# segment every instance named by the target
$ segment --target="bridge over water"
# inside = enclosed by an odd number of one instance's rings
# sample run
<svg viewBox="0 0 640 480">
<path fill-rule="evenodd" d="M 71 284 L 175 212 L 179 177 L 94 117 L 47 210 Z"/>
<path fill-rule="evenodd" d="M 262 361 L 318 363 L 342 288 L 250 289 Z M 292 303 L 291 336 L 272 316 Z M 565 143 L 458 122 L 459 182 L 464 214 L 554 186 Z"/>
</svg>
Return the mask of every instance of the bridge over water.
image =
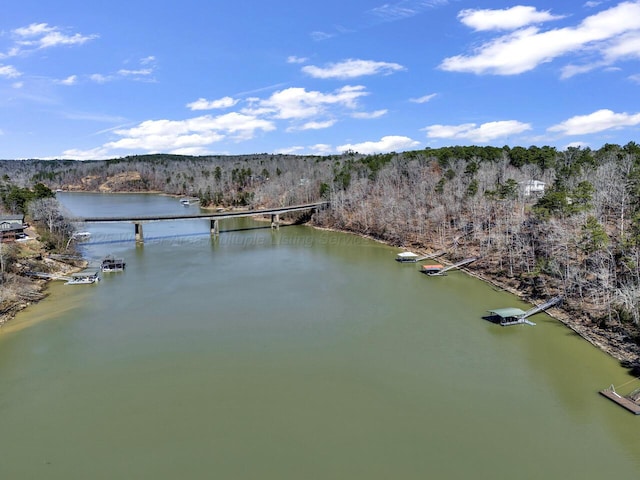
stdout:
<svg viewBox="0 0 640 480">
<path fill-rule="evenodd" d="M 213 237 L 219 235 L 219 221 L 224 219 L 271 215 L 271 228 L 279 228 L 280 222 L 279 216 L 282 214 L 303 211 L 313 211 L 327 206 L 330 202 L 324 201 L 320 202 L 282 207 L 237 211 L 202 213 L 193 213 L 162 215 L 136 216 L 91 217 L 77 217 L 72 220 L 76 222 L 97 223 L 111 223 L 128 222 L 134 224 L 136 242 L 142 243 L 144 240 L 142 224 L 149 222 L 186 220 L 199 219 L 206 219 L 210 220 L 210 230 Z"/>
</svg>

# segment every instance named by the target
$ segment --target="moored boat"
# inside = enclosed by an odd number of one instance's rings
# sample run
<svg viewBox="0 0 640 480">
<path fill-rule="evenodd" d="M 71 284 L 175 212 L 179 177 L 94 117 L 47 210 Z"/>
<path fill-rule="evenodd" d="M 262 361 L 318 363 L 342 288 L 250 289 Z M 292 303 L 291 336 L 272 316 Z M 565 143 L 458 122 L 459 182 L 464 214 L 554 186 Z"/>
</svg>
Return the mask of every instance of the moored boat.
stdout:
<svg viewBox="0 0 640 480">
<path fill-rule="evenodd" d="M 101 267 L 102 272 L 111 272 L 124 271 L 126 264 L 123 258 L 116 258 L 110 254 L 102 260 Z"/>
<path fill-rule="evenodd" d="M 85 269 L 83 271 L 71 274 L 71 279 L 66 282 L 65 285 L 73 285 L 92 284 L 98 282 L 100 279 L 97 269 Z"/>
</svg>

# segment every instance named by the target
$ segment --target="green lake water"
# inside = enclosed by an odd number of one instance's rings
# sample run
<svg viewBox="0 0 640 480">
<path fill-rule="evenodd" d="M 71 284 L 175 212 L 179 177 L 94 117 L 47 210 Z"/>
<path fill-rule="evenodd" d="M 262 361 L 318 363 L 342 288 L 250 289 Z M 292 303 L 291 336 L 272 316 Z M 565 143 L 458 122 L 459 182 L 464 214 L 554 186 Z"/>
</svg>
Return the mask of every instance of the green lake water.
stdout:
<svg viewBox="0 0 640 480">
<path fill-rule="evenodd" d="M 127 260 L 126 272 L 104 274 L 97 285 L 70 286 L 52 282 L 47 299 L 27 309 L 0 331 L 0 479 L 414 479 L 436 478 L 477 479 L 636 478 L 640 469 L 640 420 L 596 393 L 600 388 L 633 380 L 619 364 L 543 313 L 531 318 L 538 326 L 501 327 L 482 319 L 487 309 L 512 306 L 526 309 L 530 306 L 458 271 L 439 278 L 419 274 L 419 265 L 394 262 L 397 249 L 353 236 L 298 226 L 272 231 L 266 223 L 249 220 L 222 221 L 220 239 L 210 239 L 207 220 L 145 223 L 145 245 L 136 247 L 132 224 L 91 224 L 80 227 L 93 233 L 82 253 L 95 261 L 110 253 Z M 75 215 L 168 214 L 186 211 L 175 198 L 153 195 L 61 194 L 59 198 Z"/>
</svg>

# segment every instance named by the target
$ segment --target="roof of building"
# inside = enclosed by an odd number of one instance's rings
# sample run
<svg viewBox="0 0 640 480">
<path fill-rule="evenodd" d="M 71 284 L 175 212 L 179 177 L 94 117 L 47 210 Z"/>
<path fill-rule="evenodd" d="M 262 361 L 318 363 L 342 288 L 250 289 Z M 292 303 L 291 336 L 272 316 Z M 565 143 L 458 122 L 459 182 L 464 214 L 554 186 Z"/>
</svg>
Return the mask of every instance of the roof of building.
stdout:
<svg viewBox="0 0 640 480">
<path fill-rule="evenodd" d="M 497 309 L 488 310 L 491 314 L 496 315 L 502 318 L 517 317 L 517 316 L 525 314 L 526 312 L 518 308 L 501 308 Z"/>
<path fill-rule="evenodd" d="M 24 221 L 24 215 L 22 214 L 0 214 L 0 221 Z"/>
<path fill-rule="evenodd" d="M 439 264 L 434 264 L 432 265 L 424 265 L 423 264 L 422 269 L 426 270 L 429 269 L 437 269 L 439 270 L 444 268 L 444 266 Z"/>
<path fill-rule="evenodd" d="M 398 253 L 397 256 L 401 258 L 411 258 L 418 257 L 418 255 L 412 252 L 401 252 L 403 253 Z"/>
</svg>

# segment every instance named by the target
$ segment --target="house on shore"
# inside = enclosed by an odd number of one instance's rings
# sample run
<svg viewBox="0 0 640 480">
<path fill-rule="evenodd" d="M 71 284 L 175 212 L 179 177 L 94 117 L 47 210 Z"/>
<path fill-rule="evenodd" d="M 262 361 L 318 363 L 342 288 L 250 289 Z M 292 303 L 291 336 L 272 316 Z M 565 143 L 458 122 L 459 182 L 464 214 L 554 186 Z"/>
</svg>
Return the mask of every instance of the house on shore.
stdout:
<svg viewBox="0 0 640 480">
<path fill-rule="evenodd" d="M 527 180 L 529 181 L 520 182 L 520 186 L 524 195 L 525 196 L 540 195 L 544 194 L 546 186 L 545 182 L 538 180 Z"/>
<path fill-rule="evenodd" d="M 24 215 L 20 214 L 12 214 L 8 215 L 0 215 L 0 242 L 5 243 L 12 242 L 18 239 L 25 237 L 25 232 Z"/>
</svg>

